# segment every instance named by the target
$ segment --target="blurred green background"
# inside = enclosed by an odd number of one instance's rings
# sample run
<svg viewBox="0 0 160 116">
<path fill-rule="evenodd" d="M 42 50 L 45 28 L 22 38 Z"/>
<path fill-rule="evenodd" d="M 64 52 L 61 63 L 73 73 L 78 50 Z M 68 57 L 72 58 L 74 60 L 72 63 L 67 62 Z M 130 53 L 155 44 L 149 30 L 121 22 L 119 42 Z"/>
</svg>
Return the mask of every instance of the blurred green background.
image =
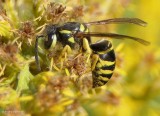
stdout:
<svg viewBox="0 0 160 116">
<path fill-rule="evenodd" d="M 18 27 L 18 21 L 25 21 L 33 19 L 39 15 L 34 8 L 29 6 L 36 2 L 41 9 L 49 2 L 57 2 L 68 7 L 65 9 L 69 10 L 77 6 L 83 6 L 83 15 L 74 20 L 78 21 L 87 22 L 113 18 L 125 17 L 136 18 L 142 19 L 149 24 L 145 27 L 140 27 L 135 25 L 129 24 L 114 24 L 98 26 L 94 26 L 90 27 L 90 31 L 107 32 L 111 32 L 133 36 L 141 38 L 151 43 L 148 47 L 131 40 L 120 40 L 112 39 L 116 54 L 117 58 L 117 65 L 113 76 L 106 86 L 98 89 L 92 90 L 92 92 L 82 92 L 76 91 L 71 85 L 71 91 L 70 89 L 63 93 L 67 94 L 72 98 L 63 99 L 62 101 L 75 99 L 74 104 L 66 105 L 71 103 L 59 104 L 54 103 L 52 107 L 44 107 L 39 110 L 39 106 L 31 106 L 29 103 L 33 103 L 37 105 L 40 101 L 37 100 L 43 100 L 44 98 L 48 98 L 47 94 L 41 98 L 35 99 L 39 94 L 34 95 L 34 97 L 30 94 L 25 98 L 19 98 L 19 90 L 26 87 L 28 90 L 28 82 L 27 77 L 32 77 L 29 71 L 28 66 L 23 66 L 23 69 L 15 69 L 15 72 L 20 70 L 19 79 L 21 75 L 24 80 L 20 80 L 24 82 L 17 82 L 17 79 L 12 79 L 13 75 L 11 75 L 9 80 L 3 83 L 4 77 L 9 75 L 10 71 L 3 75 L 3 70 L 2 66 L 4 65 L 2 61 L 0 61 L 1 65 L 1 75 L 0 102 L 0 111 L 6 110 L 9 105 L 12 104 L 12 107 L 15 106 L 14 108 L 8 108 L 8 110 L 23 111 L 27 114 L 24 115 L 37 115 L 41 114 L 41 109 L 44 115 L 51 116 L 49 115 L 78 116 L 159 116 L 160 114 L 160 47 L 159 49 L 160 43 L 160 27 L 159 23 L 160 17 L 160 0 L 152 0 L 148 1 L 144 0 L 43 0 L 38 0 L 33 2 L 32 0 L 23 0 L 19 2 L 18 1 L 20 8 L 15 10 L 12 5 L 12 2 L 2 0 L 3 5 L 7 12 L 15 23 L 15 27 Z M 35 55 L 31 52 L 24 54 L 19 54 L 26 58 L 22 58 L 20 57 L 22 61 L 28 62 L 27 58 L 33 60 L 33 55 Z M 20 83 L 16 89 L 12 86 L 11 81 L 16 83 Z M 4 35 L 7 39 L 9 36 L 10 31 L 6 31 Z M 43 78 L 39 80 L 38 84 L 45 80 L 44 85 L 48 82 Z M 8 91 L 11 93 L 7 96 L 5 96 L 4 91 Z M 21 19 L 17 19 L 17 10 L 21 13 L 18 15 Z M 92 40 L 95 41 L 103 38 L 96 38 Z M 52 75 L 49 71 L 45 76 Z M 30 49 L 34 49 L 32 45 Z M 30 54 L 29 56 L 25 56 L 26 54 Z M 7 82 L 9 85 L 5 86 Z M 32 102 L 33 97 L 34 98 L 34 102 Z M 50 113 L 48 115 L 48 108 Z M 41 5 L 45 2 L 45 5 Z M 1 26 L 0 30 L 3 30 Z M 28 43 L 27 45 L 26 45 L 28 50 Z M 21 49 L 27 49 L 25 47 Z M 50 94 L 56 94 L 51 92 Z M 31 100 L 31 102 L 27 103 L 27 102 Z M 25 84 L 24 79 L 26 82 Z"/>
</svg>

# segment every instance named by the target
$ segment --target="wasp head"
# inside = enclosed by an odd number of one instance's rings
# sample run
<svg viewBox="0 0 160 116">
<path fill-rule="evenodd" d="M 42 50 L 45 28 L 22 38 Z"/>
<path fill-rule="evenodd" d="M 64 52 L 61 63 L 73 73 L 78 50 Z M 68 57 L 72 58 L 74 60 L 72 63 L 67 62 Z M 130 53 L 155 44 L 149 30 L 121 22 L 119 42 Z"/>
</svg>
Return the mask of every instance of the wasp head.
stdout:
<svg viewBox="0 0 160 116">
<path fill-rule="evenodd" d="M 44 48 L 46 49 L 53 48 L 55 45 L 57 41 L 57 25 L 47 25 L 46 28 L 46 32 L 45 32 L 47 36 L 45 39 L 44 44 Z"/>
<path fill-rule="evenodd" d="M 35 57 L 36 63 L 38 67 L 39 72 L 41 70 L 39 61 L 38 54 L 39 50 L 38 49 L 40 44 L 40 48 L 49 49 L 55 47 L 57 40 L 57 25 L 47 25 L 45 31 L 43 35 L 40 35 L 36 37 L 35 48 Z M 42 43 L 42 47 L 41 45 Z"/>
</svg>

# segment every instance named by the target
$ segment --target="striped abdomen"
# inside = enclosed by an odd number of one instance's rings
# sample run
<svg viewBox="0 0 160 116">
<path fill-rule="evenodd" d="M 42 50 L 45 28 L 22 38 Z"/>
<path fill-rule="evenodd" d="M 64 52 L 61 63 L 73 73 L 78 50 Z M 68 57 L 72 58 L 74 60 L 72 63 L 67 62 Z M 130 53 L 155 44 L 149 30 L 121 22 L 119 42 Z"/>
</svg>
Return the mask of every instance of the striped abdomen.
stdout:
<svg viewBox="0 0 160 116">
<path fill-rule="evenodd" d="M 112 46 L 111 42 L 110 42 L 106 40 L 102 40 L 100 41 L 95 43 L 90 45 L 90 46 L 93 51 L 92 60 L 93 60 L 92 67 L 93 86 L 93 88 L 105 85 L 112 76 L 113 72 L 115 68 L 115 54 L 113 49 Z"/>
</svg>

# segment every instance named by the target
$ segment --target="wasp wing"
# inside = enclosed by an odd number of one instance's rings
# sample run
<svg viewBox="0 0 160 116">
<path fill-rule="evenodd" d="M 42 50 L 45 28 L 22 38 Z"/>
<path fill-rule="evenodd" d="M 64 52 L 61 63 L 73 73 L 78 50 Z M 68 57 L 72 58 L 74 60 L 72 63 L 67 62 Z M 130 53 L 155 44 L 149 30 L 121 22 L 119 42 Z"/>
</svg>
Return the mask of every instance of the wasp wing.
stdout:
<svg viewBox="0 0 160 116">
<path fill-rule="evenodd" d="M 137 25 L 141 26 L 145 26 L 148 24 L 146 22 L 140 19 L 136 18 L 112 18 L 114 19 L 109 19 L 105 20 L 97 21 L 85 23 L 83 24 L 90 25 L 97 25 L 110 24 L 126 23 L 136 24 Z"/>
<path fill-rule="evenodd" d="M 149 45 L 151 43 L 147 41 L 139 38 L 126 35 L 119 34 L 113 33 L 105 33 L 91 32 L 88 33 L 84 32 L 79 32 L 75 35 L 74 36 L 82 38 L 91 36 L 94 37 L 108 37 L 116 39 L 129 39 L 134 40 L 140 43 L 145 45 Z"/>
</svg>

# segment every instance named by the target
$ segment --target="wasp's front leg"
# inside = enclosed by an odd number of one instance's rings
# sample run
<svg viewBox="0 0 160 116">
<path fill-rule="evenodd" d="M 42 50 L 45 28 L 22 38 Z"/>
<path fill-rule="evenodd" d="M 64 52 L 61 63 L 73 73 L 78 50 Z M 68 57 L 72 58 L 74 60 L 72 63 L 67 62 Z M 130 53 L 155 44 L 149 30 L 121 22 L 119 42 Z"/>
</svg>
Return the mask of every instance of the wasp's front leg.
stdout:
<svg viewBox="0 0 160 116">
<path fill-rule="evenodd" d="M 70 46 L 68 45 L 67 44 L 64 48 L 62 47 L 55 48 L 54 50 L 50 55 L 51 60 L 50 65 L 50 70 L 52 70 L 52 68 L 53 68 L 58 71 L 62 70 L 64 62 L 65 61 L 67 60 L 68 53 L 69 55 L 72 51 Z"/>
<path fill-rule="evenodd" d="M 67 55 L 71 53 L 72 51 L 71 47 L 68 45 L 66 45 L 62 51 L 59 58 L 60 64 L 60 69 L 64 68 L 63 67 L 64 60 L 65 62 L 67 59 Z"/>
<path fill-rule="evenodd" d="M 86 38 L 83 38 L 83 49 L 84 53 L 87 58 L 86 62 L 88 63 L 90 59 L 90 57 L 92 53 L 92 51 L 90 47 L 89 42 Z"/>
</svg>

